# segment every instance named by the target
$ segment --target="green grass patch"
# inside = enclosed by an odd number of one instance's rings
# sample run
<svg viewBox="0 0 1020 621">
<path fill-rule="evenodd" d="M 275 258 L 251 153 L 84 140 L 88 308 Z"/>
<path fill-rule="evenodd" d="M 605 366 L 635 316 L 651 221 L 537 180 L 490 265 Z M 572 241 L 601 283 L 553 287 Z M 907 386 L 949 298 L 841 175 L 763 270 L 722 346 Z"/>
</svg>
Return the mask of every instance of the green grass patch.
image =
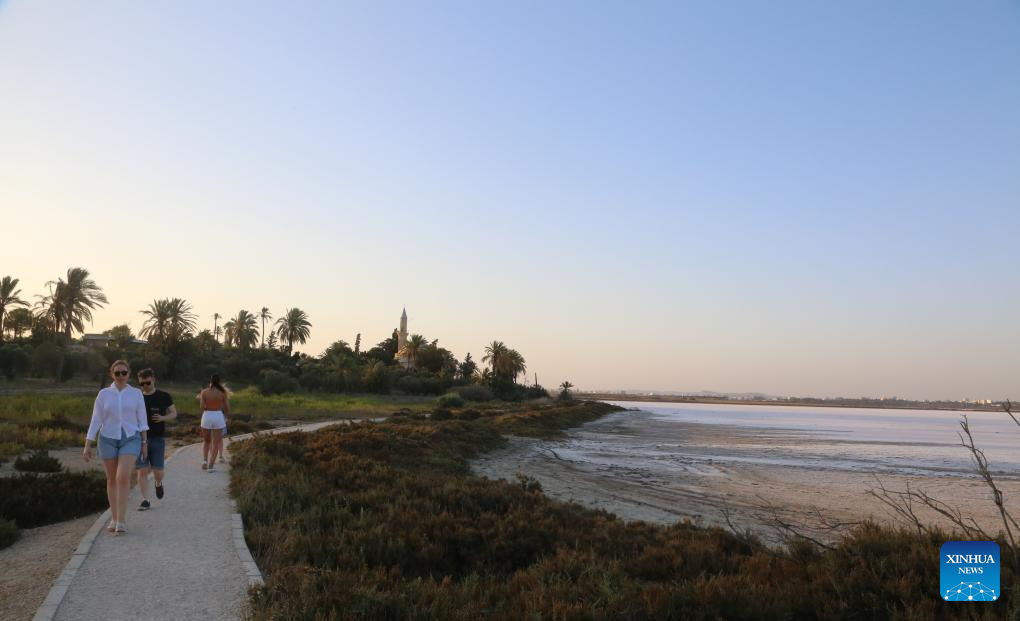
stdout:
<svg viewBox="0 0 1020 621">
<path fill-rule="evenodd" d="M 329 428 L 316 433 L 264 436 L 232 446 L 231 487 L 246 522 L 248 542 L 267 576 L 267 585 L 253 592 L 250 619 L 900 619 L 1006 618 L 1015 594 L 978 607 L 948 606 L 938 598 L 938 549 L 949 533 L 918 534 L 864 524 L 831 551 L 798 549 L 795 554 L 769 549 L 716 528 L 700 528 L 686 522 L 667 526 L 624 522 L 610 514 L 550 500 L 526 477 L 517 484 L 472 476 L 468 463 L 473 456 L 504 444 L 503 432 L 543 436 L 605 413 L 602 405 L 574 404 L 534 408 L 482 410 L 477 420 L 464 420 L 454 411 L 449 420 L 435 421 L 412 415 L 349 427 Z M 1002 584 L 1015 584 L 1017 570 L 1003 553 Z"/>
</svg>

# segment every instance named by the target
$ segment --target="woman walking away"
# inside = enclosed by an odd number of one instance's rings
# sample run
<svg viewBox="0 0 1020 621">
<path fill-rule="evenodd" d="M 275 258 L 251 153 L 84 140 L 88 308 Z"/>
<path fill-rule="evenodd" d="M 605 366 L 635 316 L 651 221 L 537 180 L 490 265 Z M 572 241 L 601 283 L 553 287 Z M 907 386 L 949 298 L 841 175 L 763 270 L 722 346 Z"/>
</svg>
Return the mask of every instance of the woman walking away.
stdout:
<svg viewBox="0 0 1020 621">
<path fill-rule="evenodd" d="M 208 385 L 199 395 L 201 406 L 203 413 L 200 426 L 203 438 L 203 456 L 202 469 L 208 472 L 214 472 L 217 455 L 221 454 L 223 449 L 223 441 L 222 434 L 226 424 L 226 416 L 229 412 L 228 391 L 222 386 L 219 374 L 213 374 Z"/>
<path fill-rule="evenodd" d="M 83 457 L 86 462 L 91 462 L 92 452 L 89 442 L 98 439 L 99 454 L 103 461 L 107 478 L 107 493 L 112 517 L 105 530 L 118 533 L 126 533 L 125 516 L 131 476 L 138 456 L 147 457 L 147 421 L 144 397 L 141 391 L 127 384 L 130 368 L 126 361 L 117 360 L 109 368 L 114 383 L 100 391 L 96 399 L 83 450 Z"/>
</svg>

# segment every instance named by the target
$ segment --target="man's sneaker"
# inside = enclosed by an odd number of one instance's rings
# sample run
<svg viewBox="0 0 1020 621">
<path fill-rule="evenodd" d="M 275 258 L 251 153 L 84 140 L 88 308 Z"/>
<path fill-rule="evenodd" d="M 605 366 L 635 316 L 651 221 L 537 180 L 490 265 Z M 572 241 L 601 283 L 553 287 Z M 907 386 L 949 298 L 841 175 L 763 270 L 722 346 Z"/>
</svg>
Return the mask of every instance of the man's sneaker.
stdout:
<svg viewBox="0 0 1020 621">
<path fill-rule="evenodd" d="M 151 505 L 149 501 L 144 499 L 140 505 L 139 504 L 138 511 L 145 511 L 149 509 L 150 509 Z"/>
<path fill-rule="evenodd" d="M 155 491 L 157 499 L 162 499 L 164 496 L 164 488 L 162 484 L 155 486 Z"/>
</svg>

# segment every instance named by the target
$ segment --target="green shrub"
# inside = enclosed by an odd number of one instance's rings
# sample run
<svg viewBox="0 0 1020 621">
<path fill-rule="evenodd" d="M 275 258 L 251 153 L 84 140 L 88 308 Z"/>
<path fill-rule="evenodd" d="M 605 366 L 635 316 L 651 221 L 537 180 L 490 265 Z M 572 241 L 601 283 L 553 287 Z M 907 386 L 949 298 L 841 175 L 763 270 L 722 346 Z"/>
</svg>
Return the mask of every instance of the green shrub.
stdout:
<svg viewBox="0 0 1020 621">
<path fill-rule="evenodd" d="M 461 395 L 451 392 L 452 393 L 447 393 L 437 398 L 436 402 L 439 407 L 448 408 L 462 408 L 465 404 L 465 400 Z"/>
<path fill-rule="evenodd" d="M 451 392 L 458 394 L 466 400 L 480 402 L 490 401 L 496 398 L 490 387 L 480 384 L 470 384 L 463 386 L 456 386 L 451 388 Z"/>
<path fill-rule="evenodd" d="M 258 388 L 262 395 L 277 395 L 287 393 L 294 393 L 300 391 L 300 385 L 296 379 L 285 373 L 270 369 L 265 369 L 259 373 Z"/>
<path fill-rule="evenodd" d="M 14 543 L 19 539 L 21 534 L 14 522 L 10 520 L 0 518 L 0 550 L 8 547 Z"/>
<path fill-rule="evenodd" d="M 396 381 L 395 388 L 399 391 L 411 395 L 438 395 L 444 392 L 445 388 L 448 384 L 433 376 L 425 375 L 405 375 Z"/>
<path fill-rule="evenodd" d="M 14 463 L 14 468 L 20 471 L 27 472 L 50 473 L 59 472 L 63 469 L 59 460 L 49 455 L 45 450 L 35 452 L 29 456 L 16 459 Z"/>
<path fill-rule="evenodd" d="M 5 344 L 0 347 L 0 374 L 9 379 L 24 375 L 28 371 L 31 361 L 28 352 L 22 347 L 12 344 Z"/>
<path fill-rule="evenodd" d="M 23 473 L 13 477 L 0 477 L 0 518 L 13 520 L 19 528 L 30 528 L 72 519 L 100 511 L 107 507 L 106 484 L 104 476 L 97 472 L 70 473 L 66 471 L 47 475 Z"/>
</svg>

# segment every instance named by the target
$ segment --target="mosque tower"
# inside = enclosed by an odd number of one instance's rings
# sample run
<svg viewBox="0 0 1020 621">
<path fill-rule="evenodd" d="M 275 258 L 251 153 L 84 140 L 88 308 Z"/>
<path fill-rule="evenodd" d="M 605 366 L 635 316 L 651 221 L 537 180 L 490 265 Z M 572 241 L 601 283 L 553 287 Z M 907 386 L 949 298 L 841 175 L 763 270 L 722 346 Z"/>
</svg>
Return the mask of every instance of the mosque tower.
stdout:
<svg viewBox="0 0 1020 621">
<path fill-rule="evenodd" d="M 400 320 L 400 327 L 397 335 L 398 339 L 397 346 L 397 361 L 406 368 L 409 368 L 411 363 L 410 358 L 406 353 L 407 337 L 408 337 L 406 308 L 404 307 Z"/>
</svg>

